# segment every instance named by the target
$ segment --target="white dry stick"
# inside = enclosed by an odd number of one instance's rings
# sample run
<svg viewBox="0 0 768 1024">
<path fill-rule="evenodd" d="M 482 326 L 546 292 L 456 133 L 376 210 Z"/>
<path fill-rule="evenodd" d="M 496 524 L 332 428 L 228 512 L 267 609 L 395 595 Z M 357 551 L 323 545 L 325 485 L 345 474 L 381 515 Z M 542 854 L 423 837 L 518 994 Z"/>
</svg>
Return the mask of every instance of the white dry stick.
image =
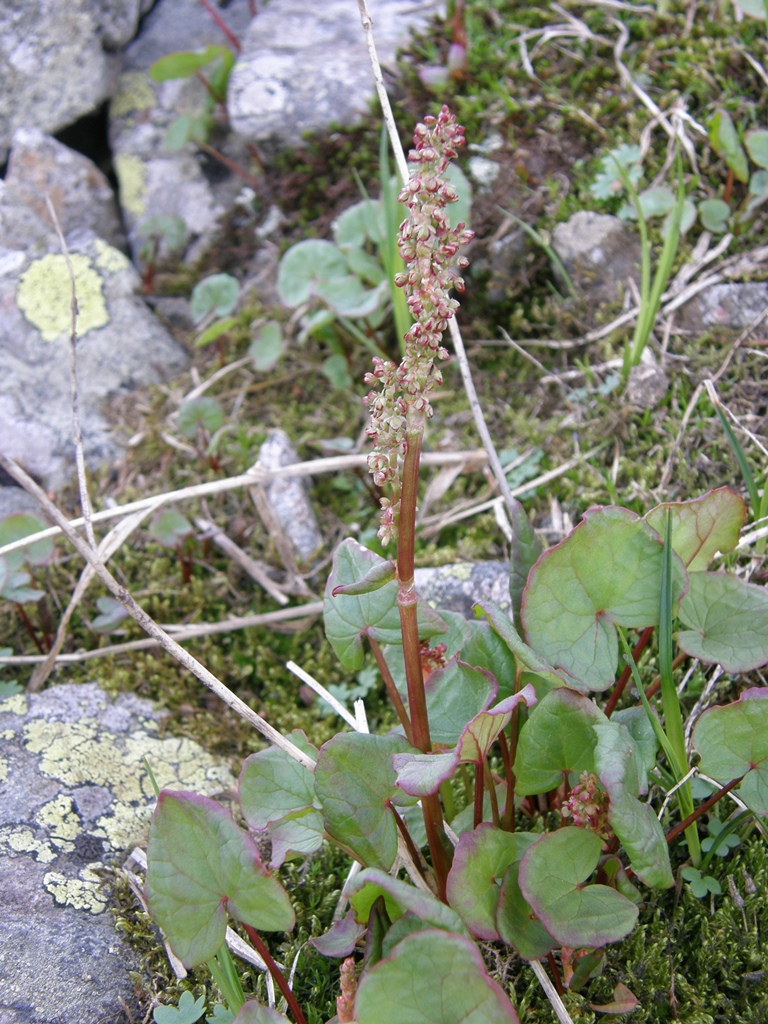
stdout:
<svg viewBox="0 0 768 1024">
<path fill-rule="evenodd" d="M 221 550 L 236 562 L 249 575 L 279 604 L 285 606 L 288 602 L 288 598 L 269 576 L 266 566 L 255 560 L 230 539 L 222 529 L 202 517 L 196 517 L 195 522 L 196 527 Z"/>
<path fill-rule="evenodd" d="M 361 729 L 355 716 L 351 714 L 345 706 L 318 681 L 293 661 L 288 661 L 285 667 L 300 679 L 316 693 L 346 722 L 357 732 L 368 731 Z"/>
<path fill-rule="evenodd" d="M 63 514 L 50 500 L 45 493 L 25 471 L 12 460 L 0 453 L 0 466 L 30 494 L 35 498 L 48 517 L 57 523 L 81 556 L 92 566 L 101 580 L 147 634 L 153 638 L 184 667 L 191 672 L 223 701 L 251 724 L 266 738 L 310 770 L 314 769 L 315 761 L 287 739 L 226 687 L 222 682 L 175 641 L 139 606 L 129 591 L 118 582 L 100 561 L 95 551 L 90 548 L 70 525 Z"/>
<path fill-rule="evenodd" d="M 367 467 L 367 455 L 354 454 L 313 460 L 268 470 L 256 464 L 245 474 L 195 485 L 141 499 L 112 508 L 104 509 L 94 513 L 91 518 L 94 523 L 119 518 L 150 506 L 154 509 L 167 504 L 178 503 L 268 482 L 275 479 L 293 478 L 339 472 L 345 470 Z M 433 452 L 423 454 L 421 461 L 424 466 L 440 466 L 466 462 L 468 469 L 475 469 L 487 463 L 488 457 L 486 451 L 477 449 L 463 452 Z M 65 530 L 57 525 L 0 547 L 0 556 L 25 547 L 44 539 L 60 535 Z M 77 518 L 67 522 L 69 526 L 76 528 L 84 526 L 84 518 Z"/>
<path fill-rule="evenodd" d="M 554 986 L 546 972 L 540 960 L 533 959 L 529 962 L 548 999 L 554 1010 L 560 1024 L 574 1024 L 574 1023 Z"/>
</svg>

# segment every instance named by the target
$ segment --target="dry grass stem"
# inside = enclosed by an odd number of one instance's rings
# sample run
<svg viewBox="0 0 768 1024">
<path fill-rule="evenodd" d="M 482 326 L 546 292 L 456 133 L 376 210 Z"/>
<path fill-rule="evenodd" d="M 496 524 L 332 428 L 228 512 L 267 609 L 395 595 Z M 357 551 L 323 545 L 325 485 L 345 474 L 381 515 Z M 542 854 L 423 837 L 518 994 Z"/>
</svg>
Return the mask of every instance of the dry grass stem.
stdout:
<svg viewBox="0 0 768 1024">
<path fill-rule="evenodd" d="M 270 578 L 266 565 L 254 559 L 229 538 L 224 531 L 211 522 L 201 517 L 196 517 L 195 526 L 223 552 L 234 561 L 253 579 L 279 604 L 284 606 L 288 604 L 288 598 L 282 589 Z"/>
</svg>

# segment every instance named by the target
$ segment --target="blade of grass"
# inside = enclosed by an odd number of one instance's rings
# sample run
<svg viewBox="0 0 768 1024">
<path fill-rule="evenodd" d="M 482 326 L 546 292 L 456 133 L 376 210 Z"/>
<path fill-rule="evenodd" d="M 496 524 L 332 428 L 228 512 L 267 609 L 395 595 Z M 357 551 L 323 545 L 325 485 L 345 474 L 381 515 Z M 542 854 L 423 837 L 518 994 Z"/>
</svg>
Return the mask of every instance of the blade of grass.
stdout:
<svg viewBox="0 0 768 1024">
<path fill-rule="evenodd" d="M 736 459 L 750 498 L 754 519 L 762 518 L 768 510 L 763 508 L 764 504 L 768 505 L 766 494 L 768 487 L 764 487 L 762 501 L 759 495 L 757 485 L 743 449 L 728 421 L 722 409 L 719 398 L 711 381 L 705 381 L 705 386 Z"/>
<path fill-rule="evenodd" d="M 559 271 L 572 298 L 579 299 L 579 294 L 556 251 L 536 229 L 510 211 L 497 207 L 501 213 L 508 217 L 536 243 L 541 247 L 550 261 Z"/>
</svg>

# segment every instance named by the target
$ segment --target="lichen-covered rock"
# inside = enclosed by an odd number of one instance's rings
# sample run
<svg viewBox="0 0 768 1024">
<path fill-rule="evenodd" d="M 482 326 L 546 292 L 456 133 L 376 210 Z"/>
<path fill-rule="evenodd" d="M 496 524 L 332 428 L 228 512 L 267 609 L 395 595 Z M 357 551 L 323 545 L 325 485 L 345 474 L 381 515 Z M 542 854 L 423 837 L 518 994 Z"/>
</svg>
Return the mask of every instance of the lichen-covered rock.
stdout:
<svg viewBox="0 0 768 1024">
<path fill-rule="evenodd" d="M 234 785 L 230 772 L 189 739 L 160 736 L 159 717 L 149 702 L 124 693 L 112 701 L 96 684 L 64 685 L 31 695 L 16 695 L 0 701 L 0 890 L 4 894 L 0 926 L 0 1024 L 93 1024 L 126 1020 L 120 1000 L 131 1006 L 134 986 L 127 972 L 136 968 L 135 957 L 115 929 L 100 871 L 112 858 L 143 838 L 154 805 L 154 791 L 143 759 L 149 763 L 160 787 L 188 789 L 211 796 Z"/>
<path fill-rule="evenodd" d="M 558 225 L 554 230 L 552 245 L 576 288 L 588 306 L 595 307 L 604 303 L 614 303 L 621 299 L 627 287 L 627 281 L 631 277 L 639 284 L 641 256 L 638 234 L 616 217 L 580 210 L 566 222 Z"/>
<path fill-rule="evenodd" d="M 0 92 L 0 162 L 4 161 L 14 130 L 23 125 L 32 125 L 48 132 L 55 132 L 96 110 L 113 92 L 121 58 L 115 50 L 129 41 L 135 33 L 142 7 L 140 0 L 25 0 L 20 3 L 0 3 L 0 66 L 3 70 Z"/>
<path fill-rule="evenodd" d="M 503 562 L 484 561 L 475 563 L 455 563 L 436 568 L 416 568 L 415 573 L 415 584 L 419 596 L 432 606 L 458 612 L 468 618 L 473 618 L 473 606 L 486 600 L 492 601 L 503 608 L 511 608 L 509 588 L 509 565 Z"/>
<path fill-rule="evenodd" d="M 114 193 L 106 177 L 91 160 L 61 143 L 38 128 L 22 127 L 13 136 L 5 182 L 9 197 L 19 200 L 45 222 L 51 220 L 45 197 L 50 199 L 62 231 L 65 235 L 75 228 L 87 228 L 114 246 L 124 245 L 124 238 Z"/>
<path fill-rule="evenodd" d="M 242 51 L 231 74 L 227 105 L 233 129 L 246 139 L 281 149 L 299 143 L 304 132 L 324 130 L 332 122 L 353 123 L 367 110 L 375 88 L 357 6 L 347 0 L 325 0 L 320 4 L 308 4 L 303 0 L 270 0 L 254 19 L 244 39 Z M 428 16 L 444 6 L 435 0 L 415 5 L 409 0 L 374 0 L 369 4 L 379 59 L 383 65 L 393 63 L 397 47 L 407 42 L 409 30 L 425 23 Z"/>
<path fill-rule="evenodd" d="M 73 461 L 69 361 L 71 318 L 71 284 L 66 261 L 54 232 L 6 189 L 0 192 L 0 224 L 9 223 L 11 237 L 1 239 L 8 248 L 0 250 L 0 395 L 0 434 L 4 451 L 43 481 L 46 488 L 58 489 L 66 482 Z M 92 466 L 117 456 L 121 448 L 110 431 L 103 409 L 106 398 L 181 370 L 186 364 L 187 354 L 165 331 L 138 295 L 139 275 L 121 252 L 87 230 L 69 234 L 68 243 L 76 284 L 79 312 L 77 324 L 80 409 L 86 457 Z"/>
<path fill-rule="evenodd" d="M 717 327 L 735 330 L 743 330 L 749 327 L 758 316 L 763 313 L 768 305 L 768 282 L 731 282 L 713 285 L 700 292 L 675 313 L 675 327 L 694 332 L 701 332 Z"/>
</svg>

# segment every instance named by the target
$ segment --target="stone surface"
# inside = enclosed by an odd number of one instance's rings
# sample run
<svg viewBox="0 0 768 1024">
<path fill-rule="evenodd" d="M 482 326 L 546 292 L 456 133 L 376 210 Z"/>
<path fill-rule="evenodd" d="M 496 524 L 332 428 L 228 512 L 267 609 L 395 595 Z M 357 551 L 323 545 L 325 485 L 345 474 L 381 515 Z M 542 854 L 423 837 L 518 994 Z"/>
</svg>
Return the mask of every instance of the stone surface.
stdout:
<svg viewBox="0 0 768 1024">
<path fill-rule="evenodd" d="M 264 493 L 271 512 L 294 549 L 296 559 L 300 563 L 306 563 L 318 552 L 324 542 L 304 481 L 298 477 L 273 480 L 264 485 Z M 300 462 L 299 458 L 287 434 L 281 430 L 272 430 L 260 449 L 258 464 L 268 469 L 274 469 Z"/>
<path fill-rule="evenodd" d="M 115 48 L 125 44 L 137 30 L 141 0 L 25 0 L 0 4 L 0 162 L 4 161 L 14 131 L 22 125 L 35 126 L 47 132 L 56 132 L 99 107 L 113 92 L 121 60 Z"/>
<path fill-rule="evenodd" d="M 231 77 L 228 96 L 229 117 L 235 131 L 245 138 L 271 148 L 283 148 L 300 143 L 303 132 L 324 130 L 332 121 L 352 123 L 367 110 L 375 88 L 357 6 L 347 0 L 325 0 L 320 4 L 308 4 L 303 0 L 271 0 L 251 23 Z M 416 5 L 409 0 L 369 0 L 378 57 L 382 65 L 392 64 L 397 47 L 408 41 L 409 28 L 425 24 L 427 17 L 444 6 L 433 0 Z"/>
<path fill-rule="evenodd" d="M 13 137 L 5 182 L 9 201 L 18 200 L 35 213 L 45 224 L 51 221 L 45 198 L 50 198 L 63 233 L 79 228 L 91 229 L 100 237 L 117 247 L 124 246 L 125 242 L 114 193 L 105 175 L 88 159 L 36 128 L 22 127 L 17 130 Z"/>
<path fill-rule="evenodd" d="M 71 287 L 66 261 L 55 235 L 29 208 L 21 205 L 5 187 L 0 193 L 0 260 L 0 432 L 4 453 L 18 461 L 52 490 L 65 484 L 72 462 L 69 354 Z M 138 274 L 122 253 L 89 231 L 76 231 L 67 238 L 76 280 L 78 303 L 78 375 L 81 417 L 86 455 L 92 466 L 117 456 L 120 449 L 102 409 L 108 397 L 182 369 L 188 360 L 185 351 L 168 335 L 137 294 L 140 284 Z"/>
<path fill-rule="evenodd" d="M 120 1001 L 132 1008 L 134 987 L 127 971 L 137 968 L 133 954 L 115 929 L 99 870 L 144 837 L 154 802 L 154 791 L 142 760 L 147 757 L 160 787 L 189 789 L 211 796 L 235 784 L 227 768 L 217 763 L 189 738 L 161 738 L 158 716 L 149 702 L 125 693 L 112 700 L 95 684 L 57 685 L 39 694 L 19 695 L 0 700 L 0 884 L 4 899 L 0 920 L 0 1024 L 110 1024 L 129 1020 Z"/>
<path fill-rule="evenodd" d="M 631 277 L 639 284 L 641 252 L 638 234 L 616 217 L 580 210 L 566 222 L 557 225 L 553 233 L 553 247 L 585 303 L 590 306 L 620 301 L 627 287 L 627 280 Z"/>
<path fill-rule="evenodd" d="M 726 283 L 714 285 L 697 294 L 675 313 L 675 326 L 690 331 L 703 331 L 711 328 L 722 327 L 735 330 L 745 330 L 768 306 L 768 281 L 742 283 Z"/>
<path fill-rule="evenodd" d="M 415 572 L 415 583 L 418 594 L 432 606 L 458 612 L 469 618 L 473 618 L 473 605 L 484 600 L 490 600 L 504 608 L 509 608 L 511 604 L 509 589 L 509 565 L 503 562 L 486 561 L 475 563 L 456 563 L 436 568 L 417 568 Z"/>
</svg>

